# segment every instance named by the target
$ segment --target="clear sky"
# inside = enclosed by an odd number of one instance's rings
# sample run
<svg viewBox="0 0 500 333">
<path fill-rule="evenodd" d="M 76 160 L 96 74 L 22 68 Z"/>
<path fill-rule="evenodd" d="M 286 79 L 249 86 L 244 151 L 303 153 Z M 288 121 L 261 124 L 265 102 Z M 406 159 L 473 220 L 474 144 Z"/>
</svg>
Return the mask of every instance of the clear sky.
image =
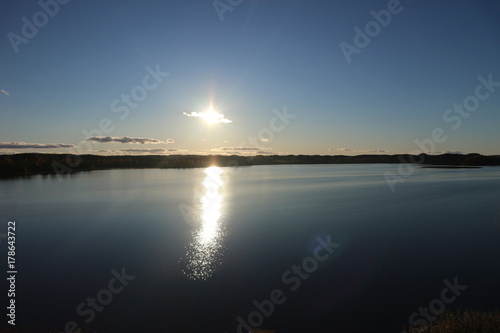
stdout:
<svg viewBox="0 0 500 333">
<path fill-rule="evenodd" d="M 37 1 L 2 1 L 0 15 L 0 153 L 31 152 L 122 154 L 158 153 L 165 154 L 191 153 L 202 154 L 317 154 L 408 153 L 416 151 L 500 154 L 500 3 L 495 0 L 418 0 L 258 1 L 254 0 L 186 1 L 68 1 L 43 0 Z"/>
</svg>

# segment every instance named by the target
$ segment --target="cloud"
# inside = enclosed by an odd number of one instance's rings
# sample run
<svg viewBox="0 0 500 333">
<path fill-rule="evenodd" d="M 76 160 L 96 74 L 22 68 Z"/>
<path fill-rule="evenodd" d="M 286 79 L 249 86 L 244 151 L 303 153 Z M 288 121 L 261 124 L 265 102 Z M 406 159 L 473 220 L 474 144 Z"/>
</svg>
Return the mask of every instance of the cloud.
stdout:
<svg viewBox="0 0 500 333">
<path fill-rule="evenodd" d="M 172 152 L 179 151 L 176 149 L 168 149 L 159 148 L 155 149 L 123 149 L 119 150 L 122 152 L 133 153 L 159 153 Z"/>
<path fill-rule="evenodd" d="M 182 150 L 170 148 L 133 148 L 129 149 L 100 149 L 95 152 L 110 155 L 122 155 L 124 154 L 128 155 L 149 154 L 159 155 L 160 154 L 165 154 L 173 152 L 177 152 L 178 154 L 182 154 L 188 151 Z"/>
<path fill-rule="evenodd" d="M 272 148 L 268 147 L 245 147 L 239 146 L 241 147 L 223 147 L 215 148 L 211 149 L 211 151 L 215 151 L 220 153 L 224 155 L 242 155 L 246 156 L 259 155 L 268 155 L 277 154 L 272 152 Z"/>
<path fill-rule="evenodd" d="M 157 139 L 147 138 L 125 137 L 114 137 L 108 136 L 106 137 L 94 136 L 86 139 L 86 141 L 93 142 L 103 143 L 107 143 L 140 144 L 155 144 L 174 143 L 174 140 L 170 139 L 163 141 Z"/>
<path fill-rule="evenodd" d="M 0 91 L 0 92 L 8 96 L 10 96 L 10 93 L 7 91 L 3 89 L 1 90 Z"/>
<path fill-rule="evenodd" d="M 360 153 L 364 154 L 371 153 L 389 153 L 389 151 L 384 149 L 371 149 L 357 150 L 353 150 L 350 148 L 330 148 L 329 150 L 341 151 L 355 153 Z"/>
<path fill-rule="evenodd" d="M 103 153 L 115 153 L 119 151 L 115 150 L 111 150 L 101 149 L 96 152 Z"/>
<path fill-rule="evenodd" d="M 204 119 L 207 123 L 211 124 L 216 123 L 231 123 L 232 121 L 224 117 L 224 115 L 222 114 L 217 113 L 213 111 L 209 111 L 205 112 L 193 112 L 189 113 L 183 112 L 184 115 L 190 117 L 195 117 Z"/>
<path fill-rule="evenodd" d="M 370 153 L 387 153 L 390 151 L 385 150 L 378 149 L 374 150 L 362 150 L 356 151 L 354 152 Z"/>
<path fill-rule="evenodd" d="M 400 154 L 408 154 L 417 155 L 421 154 L 434 155 L 453 154 L 463 155 L 464 153 L 465 152 L 457 151 L 427 151 L 424 152 L 421 150 L 416 149 L 418 150 L 414 150 L 409 153 L 405 152 L 401 152 Z"/>
<path fill-rule="evenodd" d="M 341 151 L 357 153 L 388 153 L 389 151 L 381 149 L 367 150 L 353 150 L 350 148 L 339 148 L 333 149 L 334 148 L 328 150 L 334 151 L 332 150 Z"/>
<path fill-rule="evenodd" d="M 276 155 L 277 153 L 270 151 L 259 150 L 258 152 L 257 150 L 257 154 L 260 155 Z"/>
<path fill-rule="evenodd" d="M 220 148 L 216 148 L 212 150 L 225 151 L 258 151 L 264 149 L 260 147 L 222 147 Z"/>
<path fill-rule="evenodd" d="M 18 149 L 45 149 L 66 148 L 71 148 L 76 146 L 72 144 L 45 144 L 37 143 L 15 142 L 0 142 L 0 149 L 13 149 L 11 148 Z"/>
</svg>

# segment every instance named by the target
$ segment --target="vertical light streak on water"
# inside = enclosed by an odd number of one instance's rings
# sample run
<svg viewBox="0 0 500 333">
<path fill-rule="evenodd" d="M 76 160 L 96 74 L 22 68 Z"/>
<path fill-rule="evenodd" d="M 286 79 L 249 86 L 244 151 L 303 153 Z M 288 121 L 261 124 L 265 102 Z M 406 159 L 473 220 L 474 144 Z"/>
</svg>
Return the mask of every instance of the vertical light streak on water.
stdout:
<svg viewBox="0 0 500 333">
<path fill-rule="evenodd" d="M 224 232 L 221 225 L 224 181 L 221 176 L 223 170 L 218 167 L 210 167 L 204 170 L 205 175 L 206 175 L 202 183 L 202 188 L 203 194 L 197 203 L 199 214 L 199 218 L 192 235 L 192 240 L 188 247 L 187 254 L 188 263 L 187 268 L 184 272 L 187 276 L 193 279 L 207 279 L 213 274 L 222 261 L 222 243 Z"/>
</svg>

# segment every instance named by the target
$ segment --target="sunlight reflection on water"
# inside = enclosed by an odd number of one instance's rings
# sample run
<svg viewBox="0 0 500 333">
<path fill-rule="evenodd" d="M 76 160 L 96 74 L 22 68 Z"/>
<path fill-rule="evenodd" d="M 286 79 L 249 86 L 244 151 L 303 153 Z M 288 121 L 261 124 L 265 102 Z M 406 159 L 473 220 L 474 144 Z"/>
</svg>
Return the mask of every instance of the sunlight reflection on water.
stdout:
<svg viewBox="0 0 500 333">
<path fill-rule="evenodd" d="M 184 272 L 187 276 L 193 279 L 208 279 L 222 262 L 222 243 L 224 231 L 221 225 L 223 194 L 223 188 L 224 182 L 221 176 L 223 170 L 218 167 L 208 167 L 204 172 L 206 175 L 202 183 L 203 195 L 197 204 L 199 211 L 199 223 L 193 232 L 193 237 L 187 252 L 188 263 L 187 268 Z"/>
</svg>

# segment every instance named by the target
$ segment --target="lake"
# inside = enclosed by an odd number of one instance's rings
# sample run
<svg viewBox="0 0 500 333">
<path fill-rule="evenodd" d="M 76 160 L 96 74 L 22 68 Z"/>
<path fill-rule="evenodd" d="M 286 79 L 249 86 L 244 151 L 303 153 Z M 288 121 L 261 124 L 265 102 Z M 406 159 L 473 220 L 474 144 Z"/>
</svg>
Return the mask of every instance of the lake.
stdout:
<svg viewBox="0 0 500 333">
<path fill-rule="evenodd" d="M 282 332 L 400 332 L 402 325 L 432 320 L 421 314 L 413 315 L 420 307 L 489 309 L 500 306 L 500 167 L 487 167 L 476 169 L 417 169 L 391 192 L 384 175 L 387 170 L 397 174 L 398 165 L 360 164 L 356 165 L 291 165 L 230 168 L 119 170 L 97 171 L 67 175 L 60 180 L 54 176 L 37 176 L 0 181 L 1 233 L 7 233 L 7 221 L 16 221 L 16 322 L 19 328 L 25 325 L 69 332 L 85 327 L 104 332 L 236 332 L 238 327 L 255 324 Z M 6 253 L 6 238 L 0 238 L 2 253 Z M 455 294 L 449 284 L 455 284 Z"/>
</svg>

